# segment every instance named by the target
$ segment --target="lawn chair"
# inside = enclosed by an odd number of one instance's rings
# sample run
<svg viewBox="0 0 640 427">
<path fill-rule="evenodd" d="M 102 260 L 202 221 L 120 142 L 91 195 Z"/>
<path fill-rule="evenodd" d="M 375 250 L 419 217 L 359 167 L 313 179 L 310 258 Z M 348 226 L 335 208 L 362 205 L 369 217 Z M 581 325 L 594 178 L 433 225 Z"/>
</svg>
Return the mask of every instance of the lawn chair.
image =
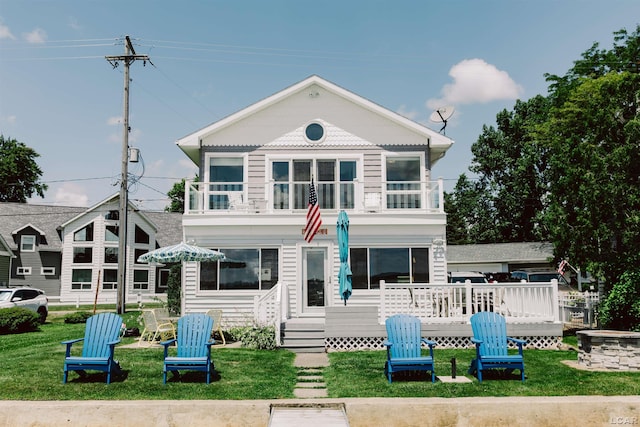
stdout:
<svg viewBox="0 0 640 427">
<path fill-rule="evenodd" d="M 470 317 L 473 334 L 472 342 L 476 347 L 476 358 L 472 360 L 471 365 L 468 371 L 471 375 L 477 374 L 478 381 L 482 383 L 482 375 L 483 371 L 491 369 L 506 369 L 507 373 L 511 373 L 515 369 L 519 369 L 523 383 L 525 379 L 523 353 L 523 346 L 526 341 L 509 337 L 506 334 L 506 322 L 504 317 L 498 313 L 490 312 L 479 312 Z M 508 354 L 508 342 L 514 342 L 518 347 L 518 354 Z"/>
<path fill-rule="evenodd" d="M 167 376 L 167 372 L 171 371 L 177 373 L 181 370 L 190 370 L 204 372 L 206 373 L 206 383 L 209 384 L 211 379 L 211 374 L 214 369 L 214 364 L 211 358 L 211 346 L 213 342 L 211 339 L 211 332 L 213 328 L 213 319 L 205 314 L 201 313 L 184 315 L 178 321 L 177 339 L 174 339 L 160 343 L 164 346 L 164 358 L 163 383 L 166 384 Z M 177 356 L 168 356 L 169 346 L 175 343 L 177 346 Z"/>
<path fill-rule="evenodd" d="M 218 309 L 213 309 L 209 310 L 205 313 L 213 319 L 212 337 L 214 332 L 218 332 L 222 340 L 223 345 L 226 345 L 226 340 L 223 332 L 221 326 L 222 310 Z"/>
<path fill-rule="evenodd" d="M 148 340 L 149 344 L 153 344 L 158 339 L 163 340 L 176 339 L 176 331 L 174 325 L 170 320 L 166 319 L 159 320 L 154 310 L 146 310 L 142 312 L 144 323 L 144 328 L 141 334 L 138 342 L 138 346 L 142 346 L 144 341 Z"/>
<path fill-rule="evenodd" d="M 433 341 L 421 338 L 421 324 L 418 318 L 410 315 L 402 314 L 397 314 L 386 319 L 386 327 L 388 339 L 383 342 L 387 349 L 387 360 L 385 364 L 385 374 L 388 378 L 390 384 L 392 381 L 392 374 L 396 372 L 405 371 L 431 371 L 431 381 L 435 383 L 435 378 L 433 352 L 433 347 L 437 344 Z M 421 356 L 421 343 L 428 345 L 430 356 Z"/>
<path fill-rule="evenodd" d="M 123 321 L 121 317 L 112 313 L 100 313 L 88 318 L 86 322 L 84 338 L 75 339 L 61 342 L 66 346 L 63 374 L 63 383 L 67 383 L 69 371 L 79 371 L 80 375 L 84 376 L 87 370 L 95 370 L 107 373 L 106 382 L 108 385 L 111 381 L 111 376 L 120 372 L 121 370 L 118 362 L 114 360 L 114 349 L 116 344 L 120 342 L 119 337 Z M 71 350 L 73 343 L 83 341 L 81 356 L 71 356 Z"/>
</svg>

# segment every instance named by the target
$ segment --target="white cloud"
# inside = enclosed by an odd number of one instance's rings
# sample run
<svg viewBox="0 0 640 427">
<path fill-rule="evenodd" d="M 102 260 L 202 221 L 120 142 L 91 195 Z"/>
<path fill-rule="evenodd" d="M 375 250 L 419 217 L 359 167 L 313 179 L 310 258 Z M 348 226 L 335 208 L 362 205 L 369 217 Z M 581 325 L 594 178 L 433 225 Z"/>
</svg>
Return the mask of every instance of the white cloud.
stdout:
<svg viewBox="0 0 640 427">
<path fill-rule="evenodd" d="M 8 115 L 10 116 L 5 116 L 0 118 L 0 122 L 6 123 L 12 125 L 10 124 L 15 124 L 17 121 L 17 116 L 15 115 Z"/>
<path fill-rule="evenodd" d="M 32 32 L 23 34 L 24 37 L 27 42 L 33 44 L 41 44 L 45 42 L 47 38 L 46 32 L 39 28 L 35 28 Z"/>
<path fill-rule="evenodd" d="M 480 59 L 466 59 L 453 66 L 449 72 L 454 82 L 445 85 L 441 90 L 442 98 L 430 99 L 425 103 L 429 108 L 434 109 L 444 105 L 452 104 L 454 105 L 486 103 L 498 100 L 516 99 L 523 93 L 524 89 L 512 79 L 506 71 L 500 70 L 495 66 Z"/>
<path fill-rule="evenodd" d="M 0 20 L 0 40 L 3 39 L 8 39 L 15 40 L 16 38 L 11 32 L 8 26 L 4 25 Z"/>
<path fill-rule="evenodd" d="M 414 110 L 412 111 L 407 109 L 406 105 L 401 105 L 397 110 L 396 112 L 404 117 L 405 117 L 411 120 L 416 120 L 419 114 L 418 112 Z"/>
<path fill-rule="evenodd" d="M 86 194 L 86 190 L 77 184 L 70 183 L 66 183 L 56 190 L 54 198 L 56 205 L 85 207 L 88 206 L 89 196 Z"/>
</svg>

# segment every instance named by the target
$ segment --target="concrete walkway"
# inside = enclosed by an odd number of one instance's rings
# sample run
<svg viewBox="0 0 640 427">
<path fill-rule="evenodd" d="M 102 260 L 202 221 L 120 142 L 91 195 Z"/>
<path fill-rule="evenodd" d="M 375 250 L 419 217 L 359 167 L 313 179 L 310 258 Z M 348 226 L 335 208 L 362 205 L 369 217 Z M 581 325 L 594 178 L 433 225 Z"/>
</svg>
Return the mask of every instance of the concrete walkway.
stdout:
<svg viewBox="0 0 640 427">
<path fill-rule="evenodd" d="M 411 427 L 440 426 L 509 426 L 600 427 L 607 426 L 640 425 L 640 396 L 562 396 L 557 397 L 417 398 L 376 398 L 258 400 L 122 401 L 0 401 L 0 427 L 19 427 L 26 426 L 57 427 L 61 426 L 122 427 L 170 426 L 209 427 L 264 427 L 268 425 L 272 408 L 278 405 L 307 405 L 315 403 L 319 405 L 344 405 L 350 427 L 395 426 Z"/>
<path fill-rule="evenodd" d="M 294 391 L 294 396 L 298 398 L 320 398 L 327 397 L 326 385 L 323 378 L 323 369 L 329 365 L 328 357 L 326 353 L 297 353 L 294 361 L 294 365 L 298 370 L 298 379 Z"/>
</svg>

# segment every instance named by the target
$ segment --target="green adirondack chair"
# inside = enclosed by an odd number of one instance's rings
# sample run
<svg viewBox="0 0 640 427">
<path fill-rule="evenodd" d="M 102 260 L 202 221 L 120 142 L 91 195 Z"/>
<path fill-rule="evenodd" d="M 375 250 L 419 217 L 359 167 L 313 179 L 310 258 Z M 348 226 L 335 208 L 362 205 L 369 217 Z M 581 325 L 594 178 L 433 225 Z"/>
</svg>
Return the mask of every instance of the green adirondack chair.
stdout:
<svg viewBox="0 0 640 427">
<path fill-rule="evenodd" d="M 410 315 L 402 314 L 398 314 L 390 317 L 385 321 L 388 338 L 383 342 L 387 349 L 387 360 L 385 364 L 385 373 L 390 384 L 392 381 L 392 374 L 396 372 L 405 371 L 431 371 L 431 381 L 435 383 L 435 376 L 433 352 L 433 348 L 437 342 L 421 338 L 421 324 L 418 318 Z M 429 356 L 421 356 L 422 343 L 426 344 L 429 349 Z"/>
<path fill-rule="evenodd" d="M 178 373 L 182 370 L 190 370 L 204 372 L 206 373 L 206 383 L 209 384 L 211 380 L 211 375 L 214 370 L 214 364 L 211 358 L 211 345 L 215 343 L 211 338 L 211 333 L 213 326 L 213 319 L 208 315 L 201 313 L 184 315 L 178 320 L 177 339 L 172 339 L 161 343 L 164 347 L 164 356 L 163 383 L 166 384 L 167 378 L 167 373 L 169 371 Z M 176 356 L 169 356 L 169 347 L 175 343 L 176 345 Z"/>
<path fill-rule="evenodd" d="M 100 313 L 88 318 L 86 324 L 84 338 L 75 339 L 61 342 L 66 346 L 63 375 L 63 383 L 67 383 L 69 371 L 78 371 L 82 377 L 86 370 L 95 370 L 107 373 L 106 384 L 111 382 L 112 374 L 118 374 L 121 370 L 119 364 L 114 358 L 114 353 L 115 345 L 120 342 L 120 334 L 122 323 L 122 318 L 116 314 L 110 313 Z M 81 356 L 72 356 L 71 353 L 73 344 L 83 341 Z"/>
<path fill-rule="evenodd" d="M 472 342 L 476 347 L 476 358 L 472 360 L 468 373 L 472 375 L 477 374 L 478 381 L 482 383 L 482 375 L 483 371 L 491 369 L 505 369 L 509 373 L 516 369 L 520 370 L 522 380 L 524 383 L 525 375 L 523 353 L 523 347 L 526 343 L 526 341 L 514 338 L 508 337 L 506 331 L 506 319 L 501 315 L 494 312 L 479 312 L 470 317 L 473 334 Z M 508 354 L 508 342 L 514 342 L 518 348 L 518 354 Z"/>
</svg>

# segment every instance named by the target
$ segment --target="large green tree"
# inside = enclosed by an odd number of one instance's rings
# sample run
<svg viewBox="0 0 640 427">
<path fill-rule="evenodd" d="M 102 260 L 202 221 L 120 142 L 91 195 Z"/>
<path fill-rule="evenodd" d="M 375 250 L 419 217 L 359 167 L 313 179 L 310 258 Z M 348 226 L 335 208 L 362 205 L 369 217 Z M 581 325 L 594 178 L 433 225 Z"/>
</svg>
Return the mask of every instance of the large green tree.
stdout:
<svg viewBox="0 0 640 427">
<path fill-rule="evenodd" d="M 43 198 L 48 186 L 39 180 L 43 173 L 35 160 L 39 155 L 36 151 L 13 138 L 6 138 L 0 134 L 0 202 L 14 202 L 25 203 L 35 193 Z"/>
<path fill-rule="evenodd" d="M 563 104 L 552 109 L 550 120 L 545 124 L 542 134 L 552 153 L 548 178 L 551 196 L 548 218 L 557 253 L 579 265 L 586 265 L 593 272 L 605 278 L 608 284 L 616 283 L 624 271 L 640 263 L 640 74 L 613 71 L 603 76 L 592 79 L 585 79 L 570 92 Z"/>
<path fill-rule="evenodd" d="M 166 212 L 176 212 L 183 213 L 185 206 L 185 179 L 183 179 L 179 182 L 176 182 L 171 189 L 167 194 L 170 200 L 170 205 L 164 208 Z M 197 175 L 192 181 L 197 183 L 199 179 Z"/>
<path fill-rule="evenodd" d="M 483 213 L 493 217 L 485 220 L 492 223 L 495 230 L 495 242 L 504 242 L 539 241 L 547 235 L 542 222 L 547 191 L 544 179 L 548 158 L 546 149 L 536 141 L 534 129 L 546 120 L 549 109 L 549 102 L 545 97 L 537 96 L 527 101 L 517 101 L 512 111 L 502 110 L 496 117 L 497 128 L 484 126 L 482 134 L 472 146 L 473 160 L 469 169 L 480 177 L 477 187 L 480 194 L 489 198 L 492 209 Z"/>
</svg>

